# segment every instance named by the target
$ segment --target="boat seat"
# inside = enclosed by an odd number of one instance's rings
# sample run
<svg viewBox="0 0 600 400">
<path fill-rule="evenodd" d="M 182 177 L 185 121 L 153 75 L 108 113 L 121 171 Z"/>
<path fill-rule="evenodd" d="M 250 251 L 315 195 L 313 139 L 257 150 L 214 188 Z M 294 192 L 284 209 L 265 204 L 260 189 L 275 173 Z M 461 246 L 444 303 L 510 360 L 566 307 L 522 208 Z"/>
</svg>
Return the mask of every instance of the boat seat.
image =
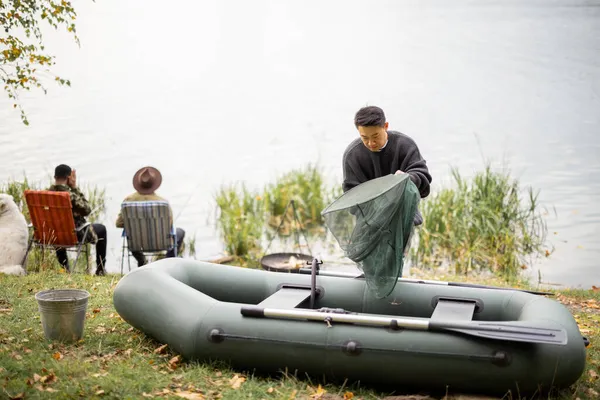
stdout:
<svg viewBox="0 0 600 400">
<path fill-rule="evenodd" d="M 440 298 L 435 306 L 431 319 L 432 320 L 442 320 L 465 321 L 471 321 L 478 305 L 476 301 L 464 299 Z"/>
<path fill-rule="evenodd" d="M 311 290 L 302 288 L 289 288 L 285 287 L 280 289 L 262 301 L 258 306 L 266 308 L 295 308 L 309 298 L 311 294 Z"/>
</svg>

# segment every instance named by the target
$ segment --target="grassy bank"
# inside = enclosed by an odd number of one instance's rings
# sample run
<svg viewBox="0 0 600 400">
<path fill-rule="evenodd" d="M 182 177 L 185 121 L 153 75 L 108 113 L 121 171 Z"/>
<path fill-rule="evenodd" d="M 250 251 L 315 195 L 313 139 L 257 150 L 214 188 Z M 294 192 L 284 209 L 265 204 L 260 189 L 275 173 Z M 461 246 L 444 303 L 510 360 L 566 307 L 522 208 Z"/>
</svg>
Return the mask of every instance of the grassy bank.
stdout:
<svg viewBox="0 0 600 400">
<path fill-rule="evenodd" d="M 82 274 L 71 275 L 42 272 L 22 277 L 0 275 L 0 398 L 29 399 L 53 398 L 120 399 L 146 398 L 229 399 L 383 399 L 393 400 L 408 399 L 433 399 L 425 394 L 403 397 L 395 393 L 381 393 L 351 385 L 332 385 L 302 376 L 298 377 L 283 373 L 277 378 L 257 377 L 248 372 L 231 370 L 227 365 L 186 362 L 168 348 L 150 339 L 120 319 L 112 304 L 112 293 L 119 276 L 94 277 Z M 65 287 L 86 289 L 91 293 L 83 339 L 77 343 L 69 345 L 47 342 L 44 337 L 34 296 L 38 290 Z M 600 366 L 600 353 L 597 348 L 600 341 L 600 291 L 566 290 L 557 296 L 575 315 L 582 331 L 592 341 L 586 370 L 579 382 L 570 389 L 551 395 L 549 399 L 591 399 L 600 392 L 600 383 L 595 372 Z M 450 276 L 440 278 L 471 280 L 475 278 Z M 503 285 L 502 281 L 487 281 L 482 283 Z M 459 399 L 459 396 L 447 396 L 446 399 Z"/>
</svg>

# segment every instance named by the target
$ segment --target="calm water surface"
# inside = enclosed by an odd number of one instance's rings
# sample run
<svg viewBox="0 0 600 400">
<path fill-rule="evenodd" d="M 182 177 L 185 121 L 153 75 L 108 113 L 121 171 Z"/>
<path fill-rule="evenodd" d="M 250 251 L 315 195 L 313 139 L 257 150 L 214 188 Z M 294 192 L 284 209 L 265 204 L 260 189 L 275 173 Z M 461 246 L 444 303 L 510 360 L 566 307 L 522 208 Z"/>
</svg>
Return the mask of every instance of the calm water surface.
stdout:
<svg viewBox="0 0 600 400">
<path fill-rule="evenodd" d="M 214 194 L 221 184 L 239 181 L 258 189 L 279 174 L 318 161 L 332 184 L 341 182 L 341 157 L 346 144 L 357 136 L 352 121 L 355 110 L 368 103 L 384 107 L 391 127 L 415 138 L 432 171 L 434 192 L 449 183 L 449 165 L 456 165 L 467 177 L 483 165 L 482 154 L 499 165 L 506 163 L 521 183 L 540 190 L 540 200 L 548 209 L 549 242 L 556 250 L 530 270 L 536 278 L 539 269 L 543 281 L 578 287 L 600 286 L 600 181 L 600 139 L 600 0 L 452 1 L 219 1 L 185 2 L 176 10 L 154 1 L 128 0 L 78 3 L 80 49 L 64 33 L 47 32 L 48 49 L 57 55 L 56 71 L 72 80 L 72 88 L 62 89 L 50 84 L 48 96 L 33 92 L 22 97 L 32 125 L 25 128 L 8 100 L 0 99 L 0 178 L 47 180 L 56 164 L 66 162 L 77 169 L 80 182 L 106 187 L 108 206 L 105 222 L 109 229 L 109 271 L 119 271 L 121 231 L 113 226 L 121 200 L 132 191 L 131 180 L 135 171 L 145 164 L 155 165 L 163 172 L 163 184 L 159 192 L 172 202 L 178 225 L 197 238 L 199 260 L 219 255 L 223 248 L 213 226 Z"/>
</svg>

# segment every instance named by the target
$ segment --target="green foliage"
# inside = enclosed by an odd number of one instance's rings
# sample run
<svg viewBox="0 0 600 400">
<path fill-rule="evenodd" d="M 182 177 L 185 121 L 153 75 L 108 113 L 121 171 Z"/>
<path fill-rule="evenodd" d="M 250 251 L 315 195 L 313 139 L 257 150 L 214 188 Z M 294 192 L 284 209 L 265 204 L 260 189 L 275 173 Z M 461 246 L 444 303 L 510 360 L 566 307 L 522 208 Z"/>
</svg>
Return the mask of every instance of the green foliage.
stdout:
<svg viewBox="0 0 600 400">
<path fill-rule="evenodd" d="M 241 258 L 247 261 L 256 260 L 260 249 L 261 238 L 263 233 L 264 217 L 264 203 L 260 195 L 249 190 L 244 184 L 238 185 L 223 186 L 214 197 L 220 212 L 217 221 L 217 226 L 225 245 L 226 251 L 231 255 L 237 258 Z"/>
<path fill-rule="evenodd" d="M 301 230 L 309 235 L 325 233 L 324 222 L 321 215 L 322 210 L 332 201 L 341 195 L 341 184 L 332 189 L 327 187 L 323 174 L 318 167 L 309 164 L 306 168 L 291 171 L 277 178 L 274 183 L 269 183 L 260 192 L 250 192 L 243 186 L 223 186 L 217 194 L 216 199 L 219 216 L 217 224 L 228 254 L 236 257 L 235 263 L 247 266 L 258 266 L 261 249 L 261 242 L 263 238 L 273 239 L 275 233 L 280 241 L 294 233 L 299 236 Z M 295 207 L 299 221 L 295 221 L 293 212 Z M 289 203 L 294 200 L 294 208 Z"/>
<path fill-rule="evenodd" d="M 292 229 L 294 218 L 292 207 L 286 207 L 292 199 L 297 211 L 297 216 L 304 228 L 313 233 L 315 230 L 322 231 L 324 222 L 321 213 L 328 204 L 341 194 L 341 184 L 332 189 L 328 188 L 325 182 L 324 176 L 318 166 L 309 164 L 306 168 L 293 170 L 277 178 L 275 182 L 267 185 L 264 190 L 265 210 L 268 216 L 268 225 L 272 228 L 282 227 L 278 234 L 285 236 L 289 235 Z"/>
<path fill-rule="evenodd" d="M 527 267 L 527 257 L 544 254 L 544 244 L 547 231 L 544 219 L 539 211 L 538 196 L 530 187 L 525 198 L 520 192 L 518 181 L 511 179 L 509 173 L 494 172 L 488 163 L 483 171 L 477 173 L 470 183 L 463 179 L 456 168 L 452 168 L 452 174 L 456 188 L 444 188 L 436 195 L 421 202 L 420 206 L 425 222 L 419 229 L 419 241 L 417 249 L 413 253 L 413 261 L 422 265 L 438 266 L 447 263 L 453 265 L 456 273 L 466 274 L 475 270 L 488 269 L 505 278 L 514 278 L 521 269 Z"/>
<path fill-rule="evenodd" d="M 45 51 L 41 29 L 45 23 L 55 29 L 64 28 L 74 36 L 75 42 L 79 44 L 75 25 L 76 13 L 70 1 L 32 0 L 0 0 L 0 26 L 2 30 L 0 36 L 0 79 L 9 98 L 14 100 L 13 106 L 20 109 L 22 122 L 26 125 L 30 124 L 19 101 L 19 91 L 34 88 L 38 88 L 47 93 L 42 80 L 42 76 L 52 76 L 58 84 L 70 86 L 70 81 L 54 75 L 50 72 L 50 68 L 55 64 L 55 58 Z"/>
</svg>

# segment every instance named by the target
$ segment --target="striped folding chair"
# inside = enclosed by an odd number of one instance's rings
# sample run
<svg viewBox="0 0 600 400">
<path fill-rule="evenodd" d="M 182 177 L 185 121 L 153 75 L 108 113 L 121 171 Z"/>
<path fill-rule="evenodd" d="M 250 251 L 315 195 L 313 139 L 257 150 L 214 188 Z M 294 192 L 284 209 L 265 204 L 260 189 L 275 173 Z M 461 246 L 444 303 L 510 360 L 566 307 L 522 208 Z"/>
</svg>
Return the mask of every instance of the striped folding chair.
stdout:
<svg viewBox="0 0 600 400">
<path fill-rule="evenodd" d="M 78 233 L 83 232 L 80 236 L 82 239 L 86 237 L 91 225 L 89 222 L 79 227 L 75 226 L 72 209 L 70 194 L 66 192 L 25 190 L 24 194 L 31 221 L 29 227 L 34 230 L 29 241 L 28 248 L 23 262 L 24 266 L 30 250 L 33 245 L 43 248 L 64 248 L 68 251 L 76 251 L 76 256 L 73 271 L 77 265 L 77 262 L 82 250 L 85 249 L 87 267 L 89 271 L 89 252 L 84 240 L 78 240 Z"/>
<path fill-rule="evenodd" d="M 125 255 L 127 251 L 128 269 L 131 271 L 130 259 L 132 251 L 138 251 L 147 255 L 151 255 L 172 249 L 177 257 L 177 248 L 175 228 L 170 221 L 171 212 L 168 201 L 126 201 L 121 204 L 121 212 L 124 224 L 121 269 L 122 275 Z"/>
</svg>

